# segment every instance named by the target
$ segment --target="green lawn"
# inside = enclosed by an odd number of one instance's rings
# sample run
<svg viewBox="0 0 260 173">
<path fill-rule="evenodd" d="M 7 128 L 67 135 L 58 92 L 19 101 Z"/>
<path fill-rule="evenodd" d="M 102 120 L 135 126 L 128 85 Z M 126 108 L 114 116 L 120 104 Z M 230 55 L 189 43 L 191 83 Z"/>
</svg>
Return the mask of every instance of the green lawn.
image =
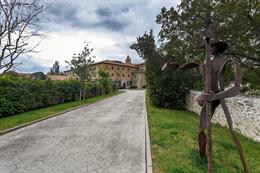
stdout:
<svg viewBox="0 0 260 173">
<path fill-rule="evenodd" d="M 148 100 L 148 114 L 152 152 L 153 166 L 155 173 L 207 173 L 207 162 L 199 159 L 197 136 L 199 119 L 195 113 L 159 108 L 151 105 Z M 213 136 L 213 143 L 214 173 L 239 173 L 243 172 L 238 153 L 232 142 L 229 130 L 218 125 L 214 125 L 212 130 Z M 260 144 L 241 135 L 238 135 L 245 152 L 245 156 L 248 162 L 250 171 L 252 173 L 260 173 Z"/>
<path fill-rule="evenodd" d="M 84 101 L 78 101 L 70 102 L 53 106 L 48 107 L 27 112 L 11 116 L 5 117 L 0 117 L 0 132 L 7 129 L 11 128 L 30 122 L 46 117 L 62 112 L 66 110 L 71 109 L 78 106 L 85 105 L 96 102 L 115 95 L 122 93 L 123 92 L 115 92 L 117 93 L 107 95 L 99 96 L 87 99 Z"/>
</svg>

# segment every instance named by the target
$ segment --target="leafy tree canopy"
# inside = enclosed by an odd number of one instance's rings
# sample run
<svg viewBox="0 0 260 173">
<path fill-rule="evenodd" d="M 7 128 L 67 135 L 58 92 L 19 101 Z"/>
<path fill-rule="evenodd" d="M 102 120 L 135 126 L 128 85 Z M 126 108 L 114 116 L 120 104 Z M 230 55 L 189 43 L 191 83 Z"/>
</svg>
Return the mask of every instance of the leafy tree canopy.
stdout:
<svg viewBox="0 0 260 173">
<path fill-rule="evenodd" d="M 148 93 L 153 104 L 164 107 L 169 107 L 177 109 L 183 109 L 185 102 L 185 97 L 189 90 L 193 84 L 192 76 L 190 72 L 186 72 L 178 71 L 174 72 L 166 71 L 160 71 L 164 61 L 173 58 L 167 52 L 164 48 L 157 48 L 155 43 L 152 29 L 149 33 L 145 33 L 137 38 L 136 42 L 129 47 L 136 50 L 139 55 L 145 60 L 145 65 L 146 67 L 145 74 Z"/>
<path fill-rule="evenodd" d="M 103 94 L 110 92 L 108 91 L 112 89 L 112 81 L 109 75 L 109 71 L 108 73 L 107 71 L 103 69 L 99 69 L 98 74 L 98 81 L 102 89 L 102 94 L 105 95 Z"/>
<path fill-rule="evenodd" d="M 205 14 L 208 9 L 212 12 L 213 20 L 213 28 L 215 35 L 215 37 L 228 43 L 229 45 L 226 54 L 236 58 L 245 66 L 251 68 L 256 64 L 260 64 L 260 4 L 258 0 L 245 0 L 227 1 L 213 0 L 209 1 L 195 0 L 183 0 L 177 8 L 169 8 L 171 9 L 162 8 L 161 12 L 157 17 L 156 22 L 161 25 L 161 30 L 159 34 L 160 38 L 163 43 L 163 47 L 168 50 L 168 54 L 172 54 L 180 61 L 185 61 L 189 60 L 200 61 L 204 58 L 203 54 L 203 50 L 199 48 L 202 42 Z"/>
<path fill-rule="evenodd" d="M 71 70 L 75 73 L 80 81 L 81 85 L 80 95 L 79 100 L 81 100 L 83 95 L 83 99 L 87 98 L 86 97 L 85 83 L 91 80 L 91 73 L 92 71 L 91 66 L 94 62 L 93 58 L 95 57 L 92 54 L 93 48 L 89 48 L 89 46 L 88 42 L 85 42 L 85 44 L 84 48 L 82 52 L 77 54 L 74 54 L 71 60 L 69 61 L 65 61 L 69 66 Z"/>
<path fill-rule="evenodd" d="M 139 55 L 139 56 L 145 60 L 146 72 L 145 70 L 146 80 L 148 84 L 148 91 L 149 89 L 149 85 L 151 86 L 154 81 L 155 83 L 154 78 L 158 75 L 159 75 L 161 71 L 160 68 L 161 64 L 162 56 L 160 56 L 159 50 L 156 48 L 154 36 L 152 31 L 151 29 L 149 33 L 145 32 L 142 36 L 137 37 L 137 41 L 130 46 L 130 48 L 135 50 Z"/>
<path fill-rule="evenodd" d="M 90 79 L 91 74 L 91 70 L 90 65 L 92 65 L 94 62 L 94 56 L 92 56 L 92 54 L 93 48 L 89 48 L 89 45 L 86 41 L 85 46 L 82 52 L 77 54 L 74 54 L 71 60 L 69 61 L 65 61 L 70 67 L 71 70 L 79 77 L 81 82 L 85 82 L 85 81 Z"/>
<path fill-rule="evenodd" d="M 50 67 L 50 72 L 47 73 L 50 75 L 57 75 L 61 74 L 59 69 L 60 67 L 59 63 L 60 62 L 56 61 L 55 62 L 52 67 L 51 69 Z"/>
</svg>

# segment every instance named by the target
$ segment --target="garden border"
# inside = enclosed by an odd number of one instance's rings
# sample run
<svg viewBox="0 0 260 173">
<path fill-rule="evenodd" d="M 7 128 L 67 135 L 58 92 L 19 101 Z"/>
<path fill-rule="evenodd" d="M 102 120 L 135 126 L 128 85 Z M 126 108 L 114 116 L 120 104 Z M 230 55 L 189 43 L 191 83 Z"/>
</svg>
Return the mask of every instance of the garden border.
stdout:
<svg viewBox="0 0 260 173">
<path fill-rule="evenodd" d="M 148 112 L 147 97 L 145 92 L 145 103 L 146 107 L 145 112 L 145 118 L 144 116 L 145 120 L 145 152 L 146 168 L 146 173 L 153 173 L 152 158 L 151 148 L 150 139 L 149 129 L 148 118 Z"/>
</svg>

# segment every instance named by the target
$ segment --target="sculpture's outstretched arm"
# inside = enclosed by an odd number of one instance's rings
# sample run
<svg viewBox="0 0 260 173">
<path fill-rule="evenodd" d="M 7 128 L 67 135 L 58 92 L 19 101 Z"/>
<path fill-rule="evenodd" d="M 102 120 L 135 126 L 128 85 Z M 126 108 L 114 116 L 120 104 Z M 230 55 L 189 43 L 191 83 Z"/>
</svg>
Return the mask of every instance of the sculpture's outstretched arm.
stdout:
<svg viewBox="0 0 260 173">
<path fill-rule="evenodd" d="M 189 69 L 197 67 L 201 66 L 200 65 L 196 63 L 186 63 L 184 64 L 178 68 L 184 70 L 186 69 Z"/>
<path fill-rule="evenodd" d="M 226 64 L 233 60 L 230 59 L 228 60 L 227 60 L 221 68 L 219 75 L 220 83 L 220 92 L 216 94 L 206 96 L 206 100 L 211 101 L 217 100 L 229 97 L 231 97 L 235 96 L 240 93 L 241 76 L 241 72 L 240 65 L 238 62 L 235 62 L 235 77 L 234 86 L 226 90 L 224 90 L 224 80 L 223 82 L 224 71 Z"/>
<path fill-rule="evenodd" d="M 179 63 L 175 62 L 168 62 L 166 63 L 165 63 L 161 69 L 164 70 L 168 69 L 171 70 L 175 70 L 179 69 L 183 70 L 190 69 L 196 67 L 197 67 L 200 65 L 196 63 L 186 63 L 181 66 L 180 67 Z"/>
<path fill-rule="evenodd" d="M 176 62 L 169 62 L 165 63 L 161 69 L 163 71 L 164 70 L 168 70 L 166 69 L 171 70 L 175 70 L 179 68 L 179 64 Z"/>
</svg>

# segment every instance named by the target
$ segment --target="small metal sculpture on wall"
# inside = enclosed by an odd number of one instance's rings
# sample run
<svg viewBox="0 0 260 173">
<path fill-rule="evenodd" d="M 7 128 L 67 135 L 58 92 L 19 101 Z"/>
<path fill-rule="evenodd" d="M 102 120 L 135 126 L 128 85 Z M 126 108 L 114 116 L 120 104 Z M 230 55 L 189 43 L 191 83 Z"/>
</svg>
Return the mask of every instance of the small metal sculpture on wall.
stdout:
<svg viewBox="0 0 260 173">
<path fill-rule="evenodd" d="M 245 173 L 249 173 L 248 167 L 244 156 L 242 148 L 238 139 L 233 129 L 232 120 L 227 106 L 225 100 L 225 98 L 234 96 L 239 94 L 240 90 L 241 78 L 240 64 L 232 59 L 228 59 L 221 54 L 227 49 L 228 45 L 227 43 L 213 38 L 213 33 L 211 29 L 211 18 L 208 13 L 206 17 L 205 24 L 206 28 L 204 38 L 205 36 L 205 41 L 203 45 L 205 49 L 205 61 L 203 64 L 191 63 L 187 63 L 180 66 L 177 62 L 169 62 L 165 64 L 162 68 L 162 70 L 168 69 L 171 70 L 181 69 L 183 70 L 192 68 L 196 67 L 200 67 L 200 69 L 203 79 L 205 85 L 205 89 L 202 95 L 197 98 L 198 103 L 202 108 L 200 115 L 199 133 L 198 137 L 199 143 L 199 151 L 201 157 L 207 157 L 208 163 L 208 172 L 211 173 L 213 172 L 212 149 L 211 126 L 211 120 L 214 113 L 217 107 L 221 105 L 227 120 L 232 136 L 232 138 L 239 152 L 240 157 Z M 224 84 L 224 74 L 225 68 L 228 63 L 232 63 L 235 67 L 235 75 L 234 86 L 226 90 Z"/>
</svg>

